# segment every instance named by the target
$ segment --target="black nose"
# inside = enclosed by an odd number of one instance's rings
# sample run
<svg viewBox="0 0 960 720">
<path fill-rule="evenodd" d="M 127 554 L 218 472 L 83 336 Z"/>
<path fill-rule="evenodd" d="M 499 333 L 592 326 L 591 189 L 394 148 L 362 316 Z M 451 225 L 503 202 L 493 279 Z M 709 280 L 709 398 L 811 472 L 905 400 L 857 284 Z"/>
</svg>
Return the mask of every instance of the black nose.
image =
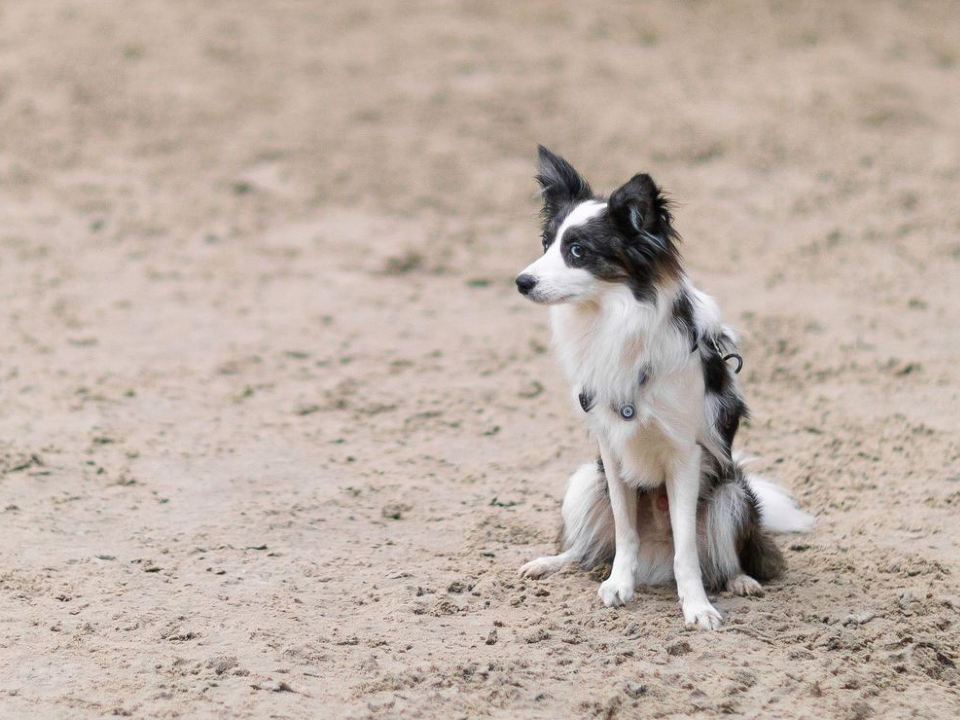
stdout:
<svg viewBox="0 0 960 720">
<path fill-rule="evenodd" d="M 538 280 L 534 276 L 527 274 L 521 274 L 516 279 L 517 286 L 520 293 L 526 295 L 536 286 Z"/>
</svg>

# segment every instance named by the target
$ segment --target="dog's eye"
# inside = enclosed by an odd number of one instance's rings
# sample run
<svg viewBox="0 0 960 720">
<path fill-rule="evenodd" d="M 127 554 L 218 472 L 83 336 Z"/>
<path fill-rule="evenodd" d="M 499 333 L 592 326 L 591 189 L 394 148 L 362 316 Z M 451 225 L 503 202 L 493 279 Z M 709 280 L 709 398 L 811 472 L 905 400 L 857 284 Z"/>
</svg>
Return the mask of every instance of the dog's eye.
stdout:
<svg viewBox="0 0 960 720">
<path fill-rule="evenodd" d="M 543 252 L 546 253 L 549 247 L 549 240 L 545 237 L 542 241 Z"/>
<path fill-rule="evenodd" d="M 572 257 L 576 259 L 581 259 L 584 255 L 584 250 L 580 244 L 574 244 L 570 245 L 569 251 Z"/>
</svg>

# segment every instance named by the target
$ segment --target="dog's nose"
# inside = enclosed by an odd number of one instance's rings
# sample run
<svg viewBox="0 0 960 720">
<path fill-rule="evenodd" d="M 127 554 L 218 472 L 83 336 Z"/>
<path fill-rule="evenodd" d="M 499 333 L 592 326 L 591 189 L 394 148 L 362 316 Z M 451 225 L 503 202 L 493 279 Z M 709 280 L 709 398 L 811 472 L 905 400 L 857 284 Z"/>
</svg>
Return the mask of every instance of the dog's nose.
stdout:
<svg viewBox="0 0 960 720">
<path fill-rule="evenodd" d="M 517 286 L 520 293 L 526 295 L 536 286 L 538 280 L 534 276 L 527 274 L 521 274 L 516 279 Z"/>
</svg>

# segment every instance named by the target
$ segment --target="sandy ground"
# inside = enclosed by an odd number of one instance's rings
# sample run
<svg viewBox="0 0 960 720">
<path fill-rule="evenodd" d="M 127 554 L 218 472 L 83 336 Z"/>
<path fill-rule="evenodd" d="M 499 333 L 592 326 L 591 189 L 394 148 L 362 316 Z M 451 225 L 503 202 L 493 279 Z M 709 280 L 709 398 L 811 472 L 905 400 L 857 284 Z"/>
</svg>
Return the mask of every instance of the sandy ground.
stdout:
<svg viewBox="0 0 960 720">
<path fill-rule="evenodd" d="M 411 2 L 3 0 L 0 20 L 0 716 L 7 718 L 604 717 L 955 718 L 960 710 L 960 415 L 958 411 L 960 295 L 960 5 L 954 2 L 680 3 Z M 781 539 L 791 570 L 761 598 L 716 597 L 728 624 L 715 634 L 684 632 L 672 588 L 651 589 L 619 611 L 600 607 L 594 576 L 571 568 L 543 582 L 521 582 L 515 569 L 551 546 L 565 477 L 592 453 L 550 354 L 545 312 L 516 295 L 512 276 L 538 253 L 533 157 L 538 140 L 567 155 L 599 187 L 612 188 L 642 168 L 675 196 L 689 270 L 743 335 L 745 388 L 755 417 L 737 441 L 820 518 L 814 535 Z"/>
</svg>

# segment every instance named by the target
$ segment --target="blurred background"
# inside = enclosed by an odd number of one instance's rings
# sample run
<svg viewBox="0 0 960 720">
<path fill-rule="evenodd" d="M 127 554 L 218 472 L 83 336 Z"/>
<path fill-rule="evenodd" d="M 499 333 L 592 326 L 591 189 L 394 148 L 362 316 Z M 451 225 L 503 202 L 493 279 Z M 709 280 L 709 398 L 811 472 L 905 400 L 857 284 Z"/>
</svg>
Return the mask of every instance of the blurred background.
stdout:
<svg viewBox="0 0 960 720">
<path fill-rule="evenodd" d="M 0 710 L 6 716 L 298 716 L 321 707 L 333 716 L 632 716 L 640 707 L 668 718 L 700 710 L 794 717 L 955 717 L 960 594 L 955 504 L 960 496 L 957 399 L 960 307 L 960 6 L 955 2 L 610 2 L 194 0 L 4 0 L 0 9 L 0 561 L 5 620 L 0 640 Z M 540 252 L 534 160 L 537 142 L 567 157 L 599 190 L 610 191 L 639 171 L 649 172 L 673 196 L 688 269 L 743 337 L 744 387 L 755 418 L 737 441 L 821 519 L 813 537 L 785 540 L 792 571 L 762 599 L 720 598 L 729 630 L 712 636 L 682 634 L 672 588 L 655 590 L 618 613 L 597 607 L 596 577 L 570 570 L 541 585 L 515 581 L 515 567 L 550 548 L 566 475 L 593 454 L 550 355 L 546 313 L 516 295 L 512 277 Z"/>
</svg>

